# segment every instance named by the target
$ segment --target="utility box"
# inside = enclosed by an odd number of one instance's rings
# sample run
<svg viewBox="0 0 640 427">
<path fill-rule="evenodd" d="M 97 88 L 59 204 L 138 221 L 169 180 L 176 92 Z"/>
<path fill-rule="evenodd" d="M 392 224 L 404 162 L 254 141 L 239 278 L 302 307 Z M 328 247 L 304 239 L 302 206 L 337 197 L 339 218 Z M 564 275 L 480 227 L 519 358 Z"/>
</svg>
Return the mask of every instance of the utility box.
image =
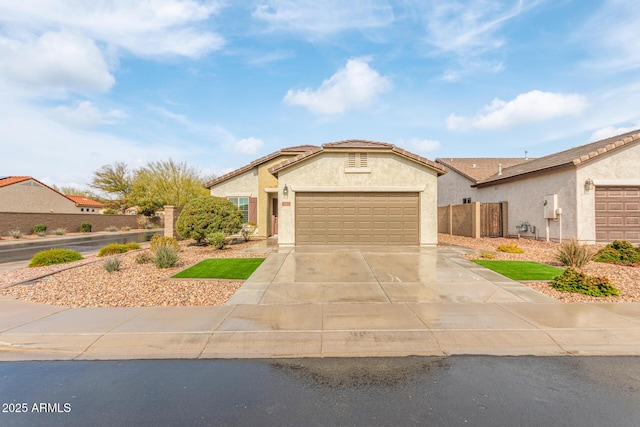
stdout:
<svg viewBox="0 0 640 427">
<path fill-rule="evenodd" d="M 545 195 L 543 200 L 544 216 L 545 219 L 557 219 L 558 201 L 558 194 L 552 194 L 550 195 Z"/>
</svg>

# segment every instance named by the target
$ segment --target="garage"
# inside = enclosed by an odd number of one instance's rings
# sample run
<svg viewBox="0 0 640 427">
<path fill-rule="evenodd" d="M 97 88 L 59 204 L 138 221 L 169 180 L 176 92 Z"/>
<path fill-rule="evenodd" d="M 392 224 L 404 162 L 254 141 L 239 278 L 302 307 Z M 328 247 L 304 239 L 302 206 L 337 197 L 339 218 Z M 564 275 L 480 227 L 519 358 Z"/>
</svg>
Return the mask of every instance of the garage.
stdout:
<svg viewBox="0 0 640 427">
<path fill-rule="evenodd" d="M 295 245 L 367 245 L 371 244 L 398 245 L 419 245 L 420 234 L 419 229 L 420 213 L 418 192 L 303 192 L 295 194 Z"/>
<path fill-rule="evenodd" d="M 606 187 L 596 187 L 595 200 L 596 242 L 610 242 L 614 240 L 626 240 L 632 243 L 640 243 L 640 186 L 610 187 Z"/>
</svg>

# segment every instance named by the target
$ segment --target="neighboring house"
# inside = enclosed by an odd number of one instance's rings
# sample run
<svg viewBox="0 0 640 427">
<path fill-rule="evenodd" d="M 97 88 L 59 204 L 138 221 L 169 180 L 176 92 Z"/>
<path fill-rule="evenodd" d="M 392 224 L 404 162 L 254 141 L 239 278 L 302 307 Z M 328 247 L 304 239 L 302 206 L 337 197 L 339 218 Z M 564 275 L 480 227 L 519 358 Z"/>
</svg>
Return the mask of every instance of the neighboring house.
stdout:
<svg viewBox="0 0 640 427">
<path fill-rule="evenodd" d="M 437 245 L 437 178 L 447 170 L 441 165 L 387 143 L 356 140 L 349 140 L 316 146 L 303 146 L 286 148 L 257 160 L 246 166 L 207 183 L 212 195 L 230 199 L 244 211 L 246 220 L 256 220 L 260 235 L 278 235 L 278 243 L 283 246 L 315 244 L 320 245 L 376 244 L 401 245 Z"/>
<path fill-rule="evenodd" d="M 478 201 L 478 189 L 472 186 L 498 173 L 503 169 L 529 161 L 529 158 L 437 158 L 435 161 L 445 166 L 450 172 L 438 179 L 438 206 L 465 204 Z"/>
<path fill-rule="evenodd" d="M 11 176 L 0 178 L 0 212 L 48 213 L 97 213 L 105 206 L 100 203 L 90 199 L 82 198 L 76 200 L 74 196 L 66 196 L 34 178 L 27 176 Z"/>
<path fill-rule="evenodd" d="M 516 234 L 518 224 L 522 234 L 554 240 L 573 238 L 590 243 L 596 242 L 603 243 L 623 239 L 640 244 L 640 129 L 620 135 L 528 161 L 503 169 L 501 174 L 496 173 L 471 185 L 476 191 L 477 201 L 487 203 L 508 202 L 509 234 Z"/>
</svg>

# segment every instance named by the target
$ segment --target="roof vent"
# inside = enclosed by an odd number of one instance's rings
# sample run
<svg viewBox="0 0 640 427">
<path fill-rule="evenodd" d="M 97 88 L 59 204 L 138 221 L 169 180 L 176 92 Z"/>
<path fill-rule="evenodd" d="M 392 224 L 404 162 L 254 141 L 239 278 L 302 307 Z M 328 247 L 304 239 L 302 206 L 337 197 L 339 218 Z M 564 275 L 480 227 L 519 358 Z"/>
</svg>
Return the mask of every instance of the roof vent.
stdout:
<svg viewBox="0 0 640 427">
<path fill-rule="evenodd" d="M 528 152 L 529 151 L 525 150 L 525 159 L 523 160 L 529 160 L 528 157 Z"/>
<path fill-rule="evenodd" d="M 474 163 L 473 165 L 472 163 L 472 168 L 474 168 L 474 169 L 478 167 L 478 165 Z"/>
<path fill-rule="evenodd" d="M 498 172 L 498 176 L 501 176 L 502 174 L 502 164 L 500 164 L 502 163 L 498 164 L 499 171 Z"/>
</svg>

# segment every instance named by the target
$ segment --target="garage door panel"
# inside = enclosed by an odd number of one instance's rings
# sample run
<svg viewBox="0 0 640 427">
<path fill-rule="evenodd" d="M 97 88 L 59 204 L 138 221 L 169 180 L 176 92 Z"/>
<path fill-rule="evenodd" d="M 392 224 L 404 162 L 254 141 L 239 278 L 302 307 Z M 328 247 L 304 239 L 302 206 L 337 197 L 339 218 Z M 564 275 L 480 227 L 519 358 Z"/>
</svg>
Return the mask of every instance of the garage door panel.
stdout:
<svg viewBox="0 0 640 427">
<path fill-rule="evenodd" d="M 637 185 L 628 187 L 596 187 L 595 200 L 595 214 L 596 240 L 599 242 L 610 242 L 614 240 L 627 240 L 633 243 L 640 243 L 640 189 Z"/>
<path fill-rule="evenodd" d="M 419 197 L 418 193 L 296 193 L 296 245 L 313 244 L 357 244 L 361 245 L 376 244 L 419 245 Z"/>
</svg>

